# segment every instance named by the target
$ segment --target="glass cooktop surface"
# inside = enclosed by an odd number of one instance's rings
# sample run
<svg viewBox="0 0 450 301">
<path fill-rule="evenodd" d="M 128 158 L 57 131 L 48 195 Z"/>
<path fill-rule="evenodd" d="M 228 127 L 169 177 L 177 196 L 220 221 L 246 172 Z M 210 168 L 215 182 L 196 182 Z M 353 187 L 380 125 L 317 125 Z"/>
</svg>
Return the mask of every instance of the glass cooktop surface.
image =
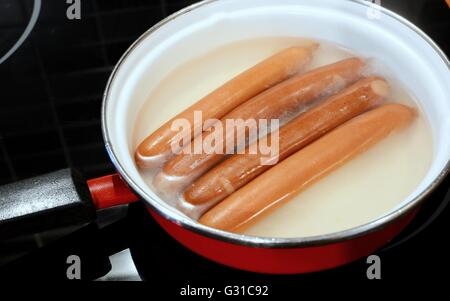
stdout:
<svg viewBox="0 0 450 301">
<path fill-rule="evenodd" d="M 170 14 L 197 1 L 165 0 L 152 1 L 138 0 L 81 0 L 81 19 L 69 20 L 66 14 L 68 5 L 65 1 L 0 0 L 0 179 L 0 185 L 67 167 L 77 168 L 87 179 L 110 173 L 114 170 L 103 145 L 100 117 L 101 97 L 108 78 L 116 62 L 133 41 L 151 26 Z M 0 241 L 0 278 L 32 277 L 65 279 L 66 257 L 76 252 L 88 258 L 83 273 L 86 279 L 111 280 L 147 280 L 156 289 L 162 284 L 171 286 L 175 294 L 186 283 L 215 285 L 262 284 L 271 286 L 273 290 L 283 290 L 299 283 L 304 285 L 328 279 L 366 279 L 367 264 L 365 259 L 334 270 L 298 276 L 273 276 L 252 274 L 221 266 L 192 253 L 168 236 L 150 217 L 142 204 L 137 203 L 132 205 L 99 212 L 97 222 L 81 227 L 58 229 L 38 234 Z M 383 275 L 384 279 L 413 278 L 424 272 L 430 277 L 450 268 L 448 261 L 443 260 L 450 253 L 450 246 L 442 240 L 448 236 L 450 210 L 444 207 L 450 185 L 448 177 L 431 196 L 429 201 L 412 225 L 386 249 L 377 252 L 383 262 Z M 449 56 L 450 52 L 450 10 L 444 0 L 389 1 L 382 0 L 380 4 L 401 14 L 423 29 Z M 404 242 L 401 241 L 422 227 L 423 231 Z M 40 1 L 40 12 L 35 16 L 35 3 Z"/>
</svg>

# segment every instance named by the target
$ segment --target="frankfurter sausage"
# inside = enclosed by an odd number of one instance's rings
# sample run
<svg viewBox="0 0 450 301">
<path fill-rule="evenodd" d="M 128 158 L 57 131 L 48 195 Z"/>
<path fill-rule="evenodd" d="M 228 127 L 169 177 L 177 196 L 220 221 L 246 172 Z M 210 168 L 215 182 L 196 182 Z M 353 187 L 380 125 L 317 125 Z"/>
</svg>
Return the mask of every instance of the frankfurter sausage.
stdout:
<svg viewBox="0 0 450 301">
<path fill-rule="evenodd" d="M 296 153 L 257 178 L 227 198 L 203 215 L 199 220 L 202 224 L 223 230 L 236 231 L 263 214 L 267 214 L 270 210 L 284 203 L 310 185 L 369 148 L 387 136 L 392 132 L 400 129 L 411 123 L 417 113 L 414 109 L 398 104 L 387 104 L 352 119 Z"/>
<path fill-rule="evenodd" d="M 302 106 L 318 98 L 333 94 L 360 78 L 365 64 L 360 58 L 350 58 L 311 71 L 291 78 L 256 96 L 235 109 L 220 120 L 221 128 L 226 128 L 226 120 L 253 120 L 257 122 L 261 119 L 269 120 L 282 118 L 287 115 L 292 114 Z M 216 152 L 207 153 L 203 152 L 199 154 L 191 152 L 186 154 L 182 153 L 176 156 L 165 165 L 160 173 L 155 177 L 154 184 L 163 191 L 184 188 L 206 171 L 223 159 L 228 150 L 236 147 L 236 142 L 244 140 L 238 135 L 239 131 L 235 128 L 225 133 L 223 148 Z M 214 138 L 215 132 L 204 132 L 202 136 L 203 141 Z M 241 135 L 247 134 L 241 130 Z"/>
<path fill-rule="evenodd" d="M 293 120 L 281 128 L 279 132 L 279 152 L 273 157 L 264 157 L 268 155 L 250 153 L 251 146 L 247 147 L 244 155 L 236 154 L 219 164 L 202 176 L 184 192 L 184 199 L 194 205 L 209 203 L 213 204 L 223 199 L 274 165 L 341 124 L 381 103 L 390 91 L 389 86 L 385 80 L 377 77 L 367 77 L 359 81 Z M 274 163 L 263 164 L 263 160 Z M 268 138 L 269 142 L 273 140 Z"/>
<path fill-rule="evenodd" d="M 160 166 L 171 157 L 173 156 L 172 145 L 173 140 L 177 133 L 171 130 L 171 126 L 174 120 L 181 119 L 185 119 L 189 121 L 191 125 L 191 131 L 182 134 L 190 138 L 199 131 L 197 127 L 202 125 L 194 125 L 194 111 L 201 111 L 205 119 L 220 118 L 242 103 L 299 72 L 312 60 L 313 53 L 319 44 L 314 43 L 306 47 L 292 47 L 284 50 L 272 56 L 237 76 L 206 96 L 190 107 L 167 122 L 152 134 L 145 139 L 138 147 L 135 153 L 135 160 L 137 165 L 141 168 L 152 168 Z"/>
</svg>

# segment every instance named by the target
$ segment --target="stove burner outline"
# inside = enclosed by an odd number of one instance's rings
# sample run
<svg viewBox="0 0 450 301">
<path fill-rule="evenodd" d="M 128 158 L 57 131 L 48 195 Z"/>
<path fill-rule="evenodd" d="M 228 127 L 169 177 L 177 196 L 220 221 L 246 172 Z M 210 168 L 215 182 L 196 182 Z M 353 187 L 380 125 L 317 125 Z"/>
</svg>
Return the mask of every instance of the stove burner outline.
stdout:
<svg viewBox="0 0 450 301">
<path fill-rule="evenodd" d="M 41 0 L 34 0 L 33 11 L 29 22 L 24 31 L 20 37 L 12 47 L 4 56 L 0 58 L 0 64 L 1 64 L 7 60 L 16 50 L 20 48 L 20 47 L 27 38 L 33 29 L 36 23 L 40 13 L 41 5 Z"/>
</svg>

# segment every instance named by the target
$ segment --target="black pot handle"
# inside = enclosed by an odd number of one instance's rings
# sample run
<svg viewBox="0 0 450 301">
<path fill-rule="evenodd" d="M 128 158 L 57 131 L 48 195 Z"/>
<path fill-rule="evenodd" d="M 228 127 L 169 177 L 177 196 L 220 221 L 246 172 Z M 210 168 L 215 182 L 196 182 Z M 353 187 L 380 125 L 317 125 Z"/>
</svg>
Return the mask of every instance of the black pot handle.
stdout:
<svg viewBox="0 0 450 301">
<path fill-rule="evenodd" d="M 96 214 L 86 182 L 80 174 L 72 169 L 65 169 L 9 184 L 0 187 L 0 238 L 16 236 L 18 234 L 28 234 L 43 231 L 54 228 L 71 225 L 80 225 L 91 221 L 95 219 Z"/>
</svg>

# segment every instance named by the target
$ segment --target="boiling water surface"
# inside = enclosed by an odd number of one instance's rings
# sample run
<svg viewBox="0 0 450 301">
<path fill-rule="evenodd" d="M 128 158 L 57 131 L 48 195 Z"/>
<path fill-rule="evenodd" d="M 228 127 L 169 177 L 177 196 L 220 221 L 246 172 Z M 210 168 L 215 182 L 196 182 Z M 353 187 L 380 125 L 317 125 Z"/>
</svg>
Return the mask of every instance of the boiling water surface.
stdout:
<svg viewBox="0 0 450 301">
<path fill-rule="evenodd" d="M 432 153 L 432 142 L 430 127 L 421 112 L 415 122 L 405 130 L 391 135 L 368 151 L 362 154 L 256 222 L 244 229 L 243 234 L 276 237 L 294 237 L 326 234 L 351 228 L 369 222 L 386 214 L 405 199 L 414 189 L 425 175 L 431 163 Z M 206 55 L 180 66 L 167 76 L 149 96 L 136 123 L 133 142 L 135 147 L 147 136 L 168 120 L 231 78 L 278 51 L 290 46 L 301 45 L 308 42 L 298 38 L 279 37 L 266 38 L 235 43 L 213 50 Z M 370 63 L 372 74 L 384 76 L 390 83 L 392 91 L 389 101 L 399 102 L 419 108 L 414 100 L 389 73 L 387 68 L 380 66 L 374 58 Z M 352 52 L 328 43 L 321 42 L 321 46 L 317 52 L 310 68 L 314 68 L 353 56 Z M 141 172 L 147 183 L 151 186 L 154 172 Z M 179 208 L 181 200 L 166 200 Z M 195 216 L 195 208 L 191 210 Z"/>
</svg>

